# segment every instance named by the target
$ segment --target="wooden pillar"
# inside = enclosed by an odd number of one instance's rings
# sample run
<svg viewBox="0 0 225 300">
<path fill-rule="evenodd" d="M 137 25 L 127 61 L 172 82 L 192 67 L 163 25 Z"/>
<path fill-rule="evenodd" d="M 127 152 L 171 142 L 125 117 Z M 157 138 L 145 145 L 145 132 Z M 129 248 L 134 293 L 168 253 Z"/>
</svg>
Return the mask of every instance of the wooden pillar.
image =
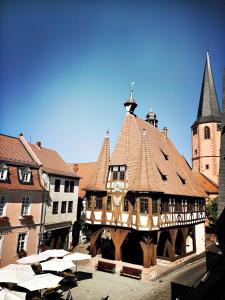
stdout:
<svg viewBox="0 0 225 300">
<path fill-rule="evenodd" d="M 97 255 L 97 247 L 96 242 L 99 236 L 103 230 L 102 228 L 93 233 L 92 234 L 90 238 L 90 252 L 92 257 L 93 257 Z"/>
<path fill-rule="evenodd" d="M 108 196 L 102 198 L 102 214 L 101 219 L 103 224 L 106 224 L 106 211 L 107 201 L 107 197 Z"/>
<path fill-rule="evenodd" d="M 139 196 L 136 200 L 136 224 L 137 230 L 139 230 L 140 220 L 140 199 Z"/>
<path fill-rule="evenodd" d="M 169 230 L 169 231 L 171 239 L 170 246 L 170 251 L 169 251 L 171 254 L 171 259 L 174 259 L 175 257 L 175 245 L 177 233 L 178 229 L 173 229 Z"/>
<path fill-rule="evenodd" d="M 122 256 L 122 251 L 121 247 L 123 243 L 123 242 L 127 235 L 129 231 L 128 230 L 118 229 L 112 230 L 114 229 L 109 229 L 112 239 L 113 242 L 115 247 L 115 260 L 121 260 Z"/>
<path fill-rule="evenodd" d="M 182 248 L 182 255 L 185 255 L 186 253 L 186 241 L 188 234 L 188 227 L 185 227 L 181 229 L 183 239 Z"/>
<path fill-rule="evenodd" d="M 95 196 L 91 196 L 91 213 L 90 217 L 91 221 L 91 224 L 94 224 L 95 217 L 94 213 L 95 205 L 96 198 L 95 200 L 96 197 Z"/>
<path fill-rule="evenodd" d="M 143 266 L 146 268 L 148 268 L 152 266 L 156 265 L 157 251 L 157 245 L 152 242 L 152 238 L 148 237 L 143 237 L 143 239 L 140 243 L 143 253 Z"/>
</svg>

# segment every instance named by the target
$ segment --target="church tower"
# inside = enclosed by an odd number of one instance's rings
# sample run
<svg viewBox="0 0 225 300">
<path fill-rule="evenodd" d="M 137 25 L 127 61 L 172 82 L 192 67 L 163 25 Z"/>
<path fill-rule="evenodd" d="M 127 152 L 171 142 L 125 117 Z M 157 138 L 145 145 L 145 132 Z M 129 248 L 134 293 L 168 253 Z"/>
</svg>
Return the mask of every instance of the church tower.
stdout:
<svg viewBox="0 0 225 300">
<path fill-rule="evenodd" d="M 206 59 L 201 91 L 199 104 L 197 117 L 192 127 L 192 164 L 194 172 L 198 172 L 204 175 L 218 185 L 219 169 L 220 146 L 221 122 L 221 114 L 218 101 L 210 63 L 209 52 L 207 51 L 206 55 Z"/>
</svg>

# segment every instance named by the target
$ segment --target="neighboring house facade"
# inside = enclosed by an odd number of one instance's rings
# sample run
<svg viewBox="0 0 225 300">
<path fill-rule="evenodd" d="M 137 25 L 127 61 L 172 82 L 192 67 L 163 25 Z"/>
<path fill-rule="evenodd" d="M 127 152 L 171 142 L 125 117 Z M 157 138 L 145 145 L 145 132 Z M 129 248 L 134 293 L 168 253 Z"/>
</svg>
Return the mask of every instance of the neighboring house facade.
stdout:
<svg viewBox="0 0 225 300">
<path fill-rule="evenodd" d="M 67 249 L 72 246 L 72 237 L 73 225 L 77 218 L 77 206 L 78 200 L 79 178 L 71 168 L 69 167 L 55 150 L 49 149 L 42 147 L 41 143 L 38 141 L 36 145 L 32 144 L 28 145 L 31 152 L 37 157 L 41 164 L 40 173 L 40 179 L 45 191 L 45 202 L 44 213 L 45 217 L 44 222 L 44 227 L 41 238 L 41 243 L 43 247 L 47 246 L 49 248 L 62 248 Z"/>
<path fill-rule="evenodd" d="M 134 111 L 137 105 L 133 97 L 133 90 L 125 104 L 127 112 L 114 150 L 110 158 L 109 137 L 105 137 L 96 165 L 86 185 L 86 199 L 85 218 L 91 232 L 90 249 L 92 256 L 100 253 L 106 258 L 141 264 L 145 267 L 156 265 L 156 257 L 173 260 L 194 252 L 201 253 L 205 248 L 204 230 L 205 210 L 205 199 L 206 195 L 202 187 L 197 184 L 192 172 L 186 161 L 178 152 L 168 137 L 167 128 L 161 132 L 157 127 L 157 121 L 154 113 L 148 114 L 145 121 L 135 115 Z"/>
<path fill-rule="evenodd" d="M 21 140 L 22 136 L 17 138 L 1 134 L 0 137 L 0 267 L 13 263 L 18 259 L 18 253 L 22 250 L 26 251 L 28 255 L 38 253 L 39 237 L 43 223 L 43 214 L 42 205 L 44 192 L 39 180 L 39 167 L 24 146 Z"/>
<path fill-rule="evenodd" d="M 192 126 L 192 156 L 193 172 L 200 173 L 210 180 L 214 182 L 218 188 L 219 172 L 220 148 L 221 124 L 221 114 L 219 105 L 214 81 L 210 62 L 209 53 L 207 52 L 204 72 L 199 103 L 197 118 Z"/>
</svg>

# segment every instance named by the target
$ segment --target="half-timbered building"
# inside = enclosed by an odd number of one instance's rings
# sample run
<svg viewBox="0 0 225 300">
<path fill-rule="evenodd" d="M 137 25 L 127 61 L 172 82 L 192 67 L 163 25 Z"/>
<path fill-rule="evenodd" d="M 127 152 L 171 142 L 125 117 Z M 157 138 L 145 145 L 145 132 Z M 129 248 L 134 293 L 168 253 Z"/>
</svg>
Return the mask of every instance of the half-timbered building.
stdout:
<svg viewBox="0 0 225 300">
<path fill-rule="evenodd" d="M 90 248 L 92 256 L 99 254 L 106 258 L 141 264 L 145 267 L 156 265 L 156 257 L 173 260 L 191 253 L 204 251 L 205 246 L 204 231 L 205 207 L 205 193 L 203 188 L 196 182 L 191 169 L 184 158 L 179 153 L 169 138 L 167 128 L 160 131 L 157 127 L 156 115 L 151 112 L 146 116 L 146 121 L 133 114 L 137 104 L 133 96 L 133 90 L 131 90 L 130 97 L 125 103 L 126 113 L 114 151 L 110 158 L 110 143 L 108 133 L 105 138 L 96 164 L 90 180 L 86 185 L 86 198 L 85 219 L 91 231 Z"/>
</svg>

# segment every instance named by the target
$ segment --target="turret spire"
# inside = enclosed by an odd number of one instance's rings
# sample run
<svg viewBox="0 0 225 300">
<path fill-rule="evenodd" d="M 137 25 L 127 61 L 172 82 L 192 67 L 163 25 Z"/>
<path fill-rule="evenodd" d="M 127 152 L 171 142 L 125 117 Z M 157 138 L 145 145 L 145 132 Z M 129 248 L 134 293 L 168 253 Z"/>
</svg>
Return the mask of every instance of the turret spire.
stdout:
<svg viewBox="0 0 225 300">
<path fill-rule="evenodd" d="M 209 56 L 209 52 L 207 49 L 206 55 L 206 59 L 204 72 L 201 90 L 199 105 L 198 110 L 197 118 L 193 125 L 196 125 L 202 123 L 219 122 L 220 124 L 221 120 L 221 115 L 217 96 L 211 68 L 210 60 Z"/>
<path fill-rule="evenodd" d="M 130 94 L 129 98 L 124 104 L 125 107 L 127 112 L 133 114 L 134 111 L 137 106 L 137 104 L 134 99 L 133 95 L 135 82 L 131 82 L 131 87 Z"/>
</svg>

